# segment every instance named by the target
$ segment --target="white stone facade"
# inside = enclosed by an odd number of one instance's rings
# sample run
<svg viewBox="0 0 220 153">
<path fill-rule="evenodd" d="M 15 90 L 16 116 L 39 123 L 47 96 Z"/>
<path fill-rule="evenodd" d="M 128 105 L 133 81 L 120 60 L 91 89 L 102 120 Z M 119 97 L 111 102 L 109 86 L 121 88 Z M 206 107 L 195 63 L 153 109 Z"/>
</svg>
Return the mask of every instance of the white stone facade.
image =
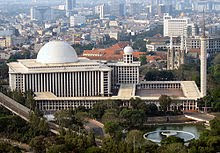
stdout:
<svg viewBox="0 0 220 153">
<path fill-rule="evenodd" d="M 9 63 L 10 88 L 13 90 L 20 90 L 24 92 L 30 90 L 34 92 L 50 92 L 54 93 L 58 97 L 70 97 L 93 96 L 102 96 L 106 95 L 107 96 L 111 94 L 111 69 L 105 66 L 101 66 L 97 63 L 87 63 L 83 63 L 89 60 L 84 59 L 84 61 L 80 60 L 77 65 L 73 64 L 65 65 L 62 64 L 54 66 L 50 65 L 50 66 L 43 64 L 35 65 L 37 61 L 33 60 L 21 60 L 15 63 Z M 30 64 L 35 67 L 25 67 Z M 19 67 L 21 69 L 15 69 Z"/>
<path fill-rule="evenodd" d="M 207 56 L 206 43 L 206 39 L 205 34 L 202 38 L 201 36 L 201 57 L 200 55 L 201 65 L 200 75 L 201 83 L 201 97 L 205 97 L 207 92 Z"/>
<path fill-rule="evenodd" d="M 164 94 L 171 96 L 171 98 L 177 102 L 177 106 L 186 110 L 190 109 L 195 110 L 197 109 L 197 105 L 196 101 L 200 98 L 200 93 L 194 81 L 180 81 L 176 82 L 174 81 L 166 82 L 162 81 L 148 82 L 139 82 L 139 72 L 140 62 L 133 60 L 133 49 L 128 45 L 124 50 L 123 61 L 112 63 L 102 63 L 84 58 L 78 58 L 73 48 L 68 48 L 66 43 L 54 42 L 49 47 L 43 48 L 39 51 L 39 56 L 35 59 L 30 59 L 20 60 L 8 64 L 9 68 L 9 82 L 11 90 L 20 90 L 23 92 L 31 90 L 35 93 L 36 97 L 37 106 L 41 111 L 52 112 L 63 109 L 73 109 L 83 105 L 86 108 L 92 108 L 95 103 L 110 100 L 118 100 L 123 101 L 123 106 L 129 106 L 129 100 L 132 98 L 140 98 L 147 103 L 154 103 L 159 106 L 159 97 Z M 112 96 L 114 89 L 120 90 Z M 55 49 L 53 48 L 56 46 L 60 46 Z M 61 50 L 66 47 L 65 51 Z M 53 55 L 61 56 L 60 58 Z M 72 56 L 72 60 L 68 58 Z M 46 57 L 42 55 L 48 55 Z"/>
</svg>

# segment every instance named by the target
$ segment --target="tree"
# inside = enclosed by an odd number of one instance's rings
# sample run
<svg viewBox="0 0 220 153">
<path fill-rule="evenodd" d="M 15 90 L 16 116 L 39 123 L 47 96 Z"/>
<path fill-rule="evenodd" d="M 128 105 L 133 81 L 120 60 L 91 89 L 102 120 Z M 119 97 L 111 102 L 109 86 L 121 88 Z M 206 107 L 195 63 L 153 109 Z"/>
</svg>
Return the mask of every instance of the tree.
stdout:
<svg viewBox="0 0 220 153">
<path fill-rule="evenodd" d="M 127 109 L 123 109 L 120 113 L 119 115 L 122 121 L 122 124 L 127 127 L 142 127 L 144 122 L 146 121 L 146 116 L 144 111 L 142 110 L 138 110 L 134 109 L 134 110 Z"/>
<path fill-rule="evenodd" d="M 89 118 L 89 114 L 86 112 L 77 112 L 75 115 L 76 120 L 77 120 L 84 123 L 87 122 L 86 119 Z"/>
<path fill-rule="evenodd" d="M 213 62 L 215 65 L 220 64 L 220 53 L 218 53 L 215 57 L 213 61 Z"/>
<path fill-rule="evenodd" d="M 213 107 L 215 111 L 216 111 L 220 112 L 220 102 L 215 102 L 214 105 L 214 107 Z"/>
<path fill-rule="evenodd" d="M 141 55 L 139 59 L 141 63 L 141 65 L 143 65 L 147 64 L 147 59 L 145 54 L 144 54 L 142 55 Z"/>
<path fill-rule="evenodd" d="M 30 124 L 33 134 L 33 136 L 42 135 L 47 136 L 49 133 L 49 128 L 48 124 L 45 119 L 38 116 L 34 113 L 31 113 L 30 116 Z"/>
<path fill-rule="evenodd" d="M 103 149 L 102 149 L 98 147 L 91 147 L 87 149 L 85 153 L 104 153 Z"/>
<path fill-rule="evenodd" d="M 151 70 L 149 71 L 145 74 L 145 78 L 144 79 L 148 81 L 171 81 L 175 80 L 175 76 L 173 72 L 171 71 L 161 71 L 155 70 Z"/>
<path fill-rule="evenodd" d="M 115 122 L 119 121 L 118 117 L 118 113 L 116 109 L 110 109 L 106 110 L 104 115 L 102 117 L 102 121 L 103 123 L 110 122 Z"/>
<path fill-rule="evenodd" d="M 120 130 L 121 130 L 121 128 L 118 122 L 113 122 L 109 121 L 111 122 L 106 122 L 104 126 L 105 132 L 110 134 L 110 136 L 115 137 L 117 132 Z"/>
<path fill-rule="evenodd" d="M 148 104 L 147 105 L 148 110 L 147 108 L 148 111 L 147 114 L 153 116 L 157 114 L 158 112 L 158 106 L 157 108 L 156 104 L 152 103 Z"/>
<path fill-rule="evenodd" d="M 216 82 L 219 82 L 220 80 L 220 64 L 216 64 L 218 65 L 213 66 L 213 70 L 212 74 Z"/>
<path fill-rule="evenodd" d="M 84 50 L 92 50 L 94 46 L 93 44 L 83 45 L 79 44 L 75 44 L 71 46 L 76 50 L 77 55 L 81 55 Z"/>
<path fill-rule="evenodd" d="M 65 153 L 69 152 L 69 151 L 66 144 L 56 144 L 51 146 L 47 149 L 47 153 Z"/>
<path fill-rule="evenodd" d="M 0 153 L 22 153 L 21 150 L 17 147 L 13 147 L 13 146 L 9 144 L 4 142 L 0 142 Z"/>
<path fill-rule="evenodd" d="M 143 133 L 141 131 L 137 130 L 133 130 L 129 131 L 129 132 L 126 137 L 126 141 L 128 144 L 129 145 L 133 145 L 134 148 L 135 146 L 135 150 L 140 149 L 143 145 L 146 140 L 144 140 L 143 135 Z"/>
<path fill-rule="evenodd" d="M 208 147 L 207 142 L 209 138 L 209 137 L 204 138 L 206 139 L 202 139 L 200 138 L 199 140 L 195 140 L 191 142 L 190 143 L 188 148 L 189 148 L 188 152 L 191 153 L 214 153 L 218 151 L 216 150 L 211 146 L 209 146 Z"/>
<path fill-rule="evenodd" d="M 160 106 L 163 111 L 166 112 L 170 106 L 172 102 L 172 100 L 169 96 L 165 95 L 161 95 L 159 99 Z"/>
<path fill-rule="evenodd" d="M 145 140 L 145 141 L 141 148 L 141 153 L 145 153 L 146 151 L 150 153 L 157 153 L 157 150 L 159 146 L 157 144 L 147 140 Z"/>
<path fill-rule="evenodd" d="M 30 108 L 31 110 L 35 110 L 36 106 L 36 101 L 34 99 L 34 93 L 31 91 L 27 91 L 25 94 L 26 99 L 25 100 L 26 106 Z"/>
<path fill-rule="evenodd" d="M 138 105 L 143 102 L 142 101 L 140 98 L 134 98 L 136 99 L 132 98 L 128 101 L 130 101 L 130 104 L 133 109 L 138 109 Z"/>
<path fill-rule="evenodd" d="M 2 63 L 4 64 L 0 64 L 0 79 L 7 79 L 8 77 L 8 71 L 9 71 L 8 67 L 6 63 Z"/>
<path fill-rule="evenodd" d="M 58 145 L 65 144 L 65 146 L 64 146 L 67 151 L 61 151 L 64 152 L 77 152 L 81 153 L 85 152 L 87 148 L 94 146 L 95 142 L 94 141 L 94 137 L 89 136 L 89 140 L 87 136 L 88 135 L 79 135 L 76 133 L 71 131 L 67 131 L 66 135 L 64 137 L 64 142 L 63 142 Z"/>
<path fill-rule="evenodd" d="M 25 52 L 14 53 L 16 54 L 12 55 L 11 56 L 8 60 L 7 62 L 13 62 L 18 60 L 16 59 L 28 59 L 32 58 L 30 51 L 23 51 Z"/>
<path fill-rule="evenodd" d="M 78 128 L 83 126 L 82 122 L 74 116 L 74 112 L 70 110 L 71 111 L 67 110 L 62 110 L 55 113 L 55 119 L 58 124 L 62 127 L 70 128 L 75 129 L 73 128 L 77 129 L 78 129 Z"/>
<path fill-rule="evenodd" d="M 35 153 L 46 153 L 46 143 L 45 145 L 46 141 L 45 143 L 45 137 L 43 136 L 38 136 L 34 138 L 33 138 L 30 143 L 31 148 L 33 149 Z"/>
<path fill-rule="evenodd" d="M 146 43 L 143 39 L 139 39 L 135 41 L 133 45 L 133 48 L 138 50 L 142 52 L 146 52 L 147 51 L 146 47 Z"/>
<path fill-rule="evenodd" d="M 93 132 L 89 132 L 87 139 L 87 145 L 90 146 L 96 146 L 96 142 L 94 133 Z"/>
<path fill-rule="evenodd" d="M 19 103 L 23 105 L 25 105 L 25 98 L 23 94 L 20 90 L 16 90 L 14 91 L 13 91 L 10 93 L 10 97 Z"/>
<path fill-rule="evenodd" d="M 93 108 L 90 112 L 91 116 L 97 119 L 101 119 L 104 114 L 106 109 L 107 109 L 107 106 L 105 104 L 101 103 L 96 103 L 93 107 Z"/>
<path fill-rule="evenodd" d="M 110 137 L 108 137 L 104 139 L 102 147 L 105 153 L 114 153 L 118 152 L 118 149 L 117 142 L 116 142 Z"/>
<path fill-rule="evenodd" d="M 184 141 L 184 140 L 178 137 L 172 136 L 170 136 L 166 138 L 161 141 L 162 146 L 163 145 L 166 145 L 176 143 L 182 143 L 183 145 Z"/>
<path fill-rule="evenodd" d="M 167 145 L 166 145 L 159 148 L 158 151 L 158 152 L 163 153 L 187 153 L 187 148 L 181 143 L 172 143 Z"/>
<path fill-rule="evenodd" d="M 219 129 L 220 125 L 220 120 L 216 118 L 210 121 L 210 123 L 211 131 L 212 135 L 216 136 L 220 136 L 220 127 Z"/>
</svg>

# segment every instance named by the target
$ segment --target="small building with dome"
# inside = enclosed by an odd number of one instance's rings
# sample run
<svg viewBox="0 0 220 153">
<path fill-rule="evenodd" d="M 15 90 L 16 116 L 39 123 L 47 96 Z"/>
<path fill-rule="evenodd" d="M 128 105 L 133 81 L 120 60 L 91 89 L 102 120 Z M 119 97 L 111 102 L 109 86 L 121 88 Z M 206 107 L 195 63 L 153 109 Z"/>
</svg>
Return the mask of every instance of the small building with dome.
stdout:
<svg viewBox="0 0 220 153">
<path fill-rule="evenodd" d="M 200 93 L 194 81 L 170 81 L 163 82 L 153 81 L 139 81 L 139 75 L 140 61 L 134 61 L 133 56 L 134 51 L 131 46 L 125 46 L 124 51 L 123 60 L 116 62 L 107 62 L 91 60 L 84 57 L 78 57 L 74 49 L 67 42 L 59 41 L 52 41 L 47 43 L 42 47 L 37 56 L 37 59 L 29 59 L 19 60 L 16 62 L 12 62 L 8 64 L 9 68 L 9 84 L 11 90 L 18 90 L 25 92 L 30 90 L 35 93 L 35 98 L 38 109 L 45 112 L 52 112 L 63 109 L 73 109 L 83 105 L 86 108 L 92 108 L 95 103 L 107 100 L 120 100 L 124 102 L 124 105 L 129 105 L 129 100 L 132 98 L 139 98 L 143 100 L 147 103 L 154 103 L 159 107 L 159 97 L 162 95 L 166 95 L 170 96 L 175 100 L 179 102 L 171 107 L 180 107 L 184 110 L 197 110 L 197 100 L 201 98 Z"/>
</svg>

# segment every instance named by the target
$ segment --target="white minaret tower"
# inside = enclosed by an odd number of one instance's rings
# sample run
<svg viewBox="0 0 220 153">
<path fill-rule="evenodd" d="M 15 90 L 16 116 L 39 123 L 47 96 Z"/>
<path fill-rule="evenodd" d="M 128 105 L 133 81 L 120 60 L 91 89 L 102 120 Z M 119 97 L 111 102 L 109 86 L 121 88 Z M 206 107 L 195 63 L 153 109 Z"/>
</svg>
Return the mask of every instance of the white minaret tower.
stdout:
<svg viewBox="0 0 220 153">
<path fill-rule="evenodd" d="M 127 45 L 124 49 L 123 59 L 124 63 L 130 64 L 133 63 L 133 52 L 134 52 L 132 47 L 128 45 L 128 47 Z"/>
<path fill-rule="evenodd" d="M 201 90 L 200 88 L 201 93 L 201 97 L 205 97 L 207 93 L 207 55 L 206 42 L 206 38 L 207 40 L 205 33 L 205 20 L 203 15 L 204 24 L 203 22 L 204 26 L 203 24 L 203 34 L 201 38 L 200 37 L 201 43 L 201 53 L 200 57 L 201 63 L 200 77 L 201 81 Z"/>
</svg>

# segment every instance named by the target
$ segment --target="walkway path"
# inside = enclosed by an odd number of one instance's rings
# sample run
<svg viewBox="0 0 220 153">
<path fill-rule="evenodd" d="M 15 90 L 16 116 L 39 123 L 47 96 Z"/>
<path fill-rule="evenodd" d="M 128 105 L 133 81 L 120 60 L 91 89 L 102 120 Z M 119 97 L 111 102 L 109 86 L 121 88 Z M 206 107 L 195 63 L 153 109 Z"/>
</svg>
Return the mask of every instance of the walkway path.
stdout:
<svg viewBox="0 0 220 153">
<path fill-rule="evenodd" d="M 1 141 L 11 144 L 11 145 L 19 147 L 21 149 L 26 151 L 26 153 L 32 153 L 31 148 L 28 144 L 18 142 L 18 141 L 13 140 L 4 138 L 0 138 L 0 142 Z"/>
<path fill-rule="evenodd" d="M 209 121 L 213 120 L 215 117 L 216 116 L 208 114 L 196 112 L 186 112 L 184 113 L 185 117 L 198 121 L 200 121 L 204 122 L 209 123 Z"/>
</svg>

